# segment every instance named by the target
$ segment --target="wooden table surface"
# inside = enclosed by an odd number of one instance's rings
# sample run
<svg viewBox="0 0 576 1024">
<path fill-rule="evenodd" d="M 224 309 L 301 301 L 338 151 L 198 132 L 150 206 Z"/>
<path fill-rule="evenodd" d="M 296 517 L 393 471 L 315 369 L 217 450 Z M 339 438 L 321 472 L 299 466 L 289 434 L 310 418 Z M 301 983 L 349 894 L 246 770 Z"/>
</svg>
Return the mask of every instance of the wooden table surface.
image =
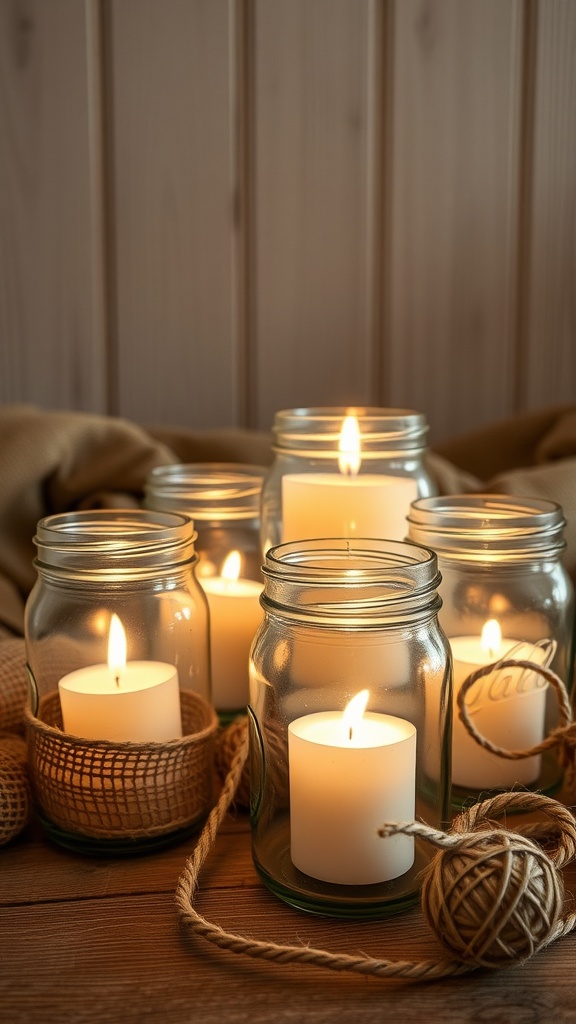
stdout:
<svg viewBox="0 0 576 1024">
<path fill-rule="evenodd" d="M 98 859 L 70 853 L 50 843 L 35 824 L 0 852 L 0 1020 L 8 1024 L 70 1022 L 77 1024 L 179 1022 L 258 1024 L 262 1022 L 313 1022 L 317 1024 L 381 1024 L 385 1022 L 474 1022 L 478 1024 L 555 1024 L 576 1021 L 576 933 L 560 940 L 519 968 L 495 972 L 479 971 L 463 977 L 424 983 L 383 980 L 311 967 L 274 965 L 217 949 L 199 937 L 185 935 L 180 928 L 174 901 L 175 886 L 195 839 L 157 854 L 121 859 Z M 225 927 L 259 939 L 311 944 L 334 951 L 417 960 L 440 956 L 440 949 L 417 908 L 383 923 L 344 923 L 305 915 L 282 904 L 261 885 L 252 866 L 248 820 L 241 812 L 226 818 L 202 874 L 198 907 L 203 915 Z M 567 890 L 576 889 L 576 868 L 565 871 Z"/>
</svg>

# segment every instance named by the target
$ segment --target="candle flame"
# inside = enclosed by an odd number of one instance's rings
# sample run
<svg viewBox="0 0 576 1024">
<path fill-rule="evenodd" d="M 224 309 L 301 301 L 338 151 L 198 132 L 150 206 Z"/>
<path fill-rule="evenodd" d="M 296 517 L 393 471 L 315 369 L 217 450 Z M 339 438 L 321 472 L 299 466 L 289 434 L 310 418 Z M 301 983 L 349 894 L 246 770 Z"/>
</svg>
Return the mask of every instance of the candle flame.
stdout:
<svg viewBox="0 0 576 1024">
<path fill-rule="evenodd" d="M 502 638 L 500 625 L 496 619 L 490 619 L 483 625 L 481 636 L 481 646 L 482 650 L 487 652 L 492 659 L 499 654 Z"/>
<path fill-rule="evenodd" d="M 361 437 L 358 422 L 356 416 L 346 416 L 344 419 L 339 441 L 339 466 L 340 472 L 344 475 L 356 475 L 359 471 L 361 464 Z"/>
<path fill-rule="evenodd" d="M 233 582 L 239 579 L 241 566 L 241 556 L 239 552 L 235 550 L 228 554 L 222 566 L 221 575 L 224 580 L 231 582 Z"/>
<path fill-rule="evenodd" d="M 120 677 L 121 673 L 125 670 L 126 666 L 127 644 L 125 631 L 121 621 L 117 615 L 113 613 L 110 623 L 108 647 L 108 668 L 115 678 L 116 684 L 119 685 Z"/>
<path fill-rule="evenodd" d="M 369 691 L 365 689 L 356 694 L 349 702 L 346 706 L 343 712 L 343 722 L 345 737 L 350 742 L 352 741 L 354 729 L 359 727 L 369 699 Z"/>
</svg>

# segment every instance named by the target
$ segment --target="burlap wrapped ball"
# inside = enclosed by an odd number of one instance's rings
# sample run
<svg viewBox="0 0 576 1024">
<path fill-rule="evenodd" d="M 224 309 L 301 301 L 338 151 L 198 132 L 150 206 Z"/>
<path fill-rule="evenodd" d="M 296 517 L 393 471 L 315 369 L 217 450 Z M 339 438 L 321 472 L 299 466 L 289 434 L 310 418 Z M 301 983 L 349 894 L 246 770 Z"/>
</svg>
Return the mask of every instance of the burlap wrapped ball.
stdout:
<svg viewBox="0 0 576 1024">
<path fill-rule="evenodd" d="M 422 908 L 431 928 L 451 957 L 465 964 L 490 968 L 499 968 L 516 965 L 528 959 L 551 939 L 563 908 L 564 886 L 558 869 L 544 850 L 525 836 L 504 830 L 466 834 L 459 845 L 438 851 L 426 872 L 422 890 Z"/>
<path fill-rule="evenodd" d="M 7 731 L 0 731 L 0 751 L 10 751 L 24 766 L 27 762 L 27 744 L 25 740 L 21 735 Z"/>
<path fill-rule="evenodd" d="M 26 747 L 20 739 L 21 748 L 16 747 L 18 736 L 0 740 L 0 846 L 4 845 L 16 837 L 30 821 L 32 807 L 31 789 L 26 766 L 26 762 L 21 747 Z"/>
<path fill-rule="evenodd" d="M 23 638 L 3 638 L 0 642 L 0 729 L 12 731 L 23 731 L 24 723 L 24 710 L 28 696 L 28 677 L 26 667 L 26 657 L 25 644 Z"/>
</svg>

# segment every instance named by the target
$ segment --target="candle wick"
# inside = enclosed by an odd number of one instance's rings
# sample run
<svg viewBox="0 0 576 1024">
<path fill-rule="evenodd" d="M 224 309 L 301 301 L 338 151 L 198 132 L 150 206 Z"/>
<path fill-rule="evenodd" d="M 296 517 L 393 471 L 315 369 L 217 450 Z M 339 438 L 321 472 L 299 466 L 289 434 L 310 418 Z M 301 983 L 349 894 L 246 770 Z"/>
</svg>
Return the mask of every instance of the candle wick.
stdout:
<svg viewBox="0 0 576 1024">
<path fill-rule="evenodd" d="M 120 678 L 118 673 L 116 676 L 115 674 L 115 682 L 117 687 L 121 686 L 120 685 Z"/>
<path fill-rule="evenodd" d="M 349 739 L 350 743 L 352 741 L 353 731 L 352 727 L 349 727 Z"/>
</svg>

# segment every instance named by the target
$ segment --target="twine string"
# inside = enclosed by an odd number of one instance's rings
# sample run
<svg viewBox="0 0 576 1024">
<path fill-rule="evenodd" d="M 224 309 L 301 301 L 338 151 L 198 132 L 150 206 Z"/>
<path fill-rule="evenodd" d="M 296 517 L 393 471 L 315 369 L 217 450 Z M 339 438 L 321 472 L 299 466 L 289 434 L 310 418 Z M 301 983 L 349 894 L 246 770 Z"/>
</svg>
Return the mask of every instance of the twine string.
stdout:
<svg viewBox="0 0 576 1024">
<path fill-rule="evenodd" d="M 421 822 L 387 823 L 377 833 L 384 838 L 400 833 L 420 837 L 440 849 L 464 849 L 471 838 L 491 839 L 495 829 L 503 830 L 496 819 L 512 810 L 516 813 L 544 812 L 550 822 L 523 823 L 517 827 L 515 834 L 538 841 L 557 868 L 563 868 L 576 859 L 576 820 L 569 808 L 542 794 L 528 791 L 516 791 L 499 793 L 462 811 L 452 822 L 450 832 L 446 833 Z"/>
<path fill-rule="evenodd" d="M 209 816 L 193 852 L 186 862 L 176 888 L 176 903 L 181 923 L 185 930 L 200 936 L 214 945 L 231 952 L 280 964 L 298 963 L 339 972 L 345 971 L 382 978 L 402 978 L 415 981 L 433 980 L 466 974 L 483 965 L 498 966 L 479 959 L 466 961 L 451 956 L 417 962 L 385 959 L 331 952 L 309 946 L 299 946 L 259 940 L 228 931 L 206 919 L 196 908 L 200 872 L 211 850 L 221 823 L 234 797 L 248 753 L 248 736 L 246 727 L 239 733 L 236 749 L 218 801 Z M 550 859 L 541 849 L 534 847 L 549 865 L 553 876 L 551 883 L 557 903 L 562 898 L 561 881 L 555 867 L 568 863 L 576 854 L 576 825 L 570 812 L 546 797 L 529 793 L 507 793 L 471 808 L 456 820 L 454 834 L 445 834 L 422 823 L 416 822 L 387 825 L 380 831 L 383 836 L 401 831 L 421 837 L 440 847 L 456 847 L 464 853 L 471 837 L 491 848 L 492 859 L 497 858 L 510 843 L 501 839 L 502 831 L 496 835 L 486 825 L 491 825 L 485 813 L 499 813 L 511 809 L 544 809 L 551 819 L 553 844 Z M 539 948 L 570 932 L 576 926 L 576 913 L 558 916 Z M 526 875 L 514 902 L 514 910 L 528 889 L 530 878 Z M 550 840 L 550 830 L 538 825 L 538 837 Z M 514 951 L 507 950 L 509 966 Z M 490 940 L 489 935 L 483 942 L 487 946 Z M 485 807 L 484 821 L 480 807 Z M 563 847 L 565 831 L 568 836 Z"/>
<path fill-rule="evenodd" d="M 519 659 L 504 659 L 481 667 L 469 675 L 462 684 L 457 697 L 459 717 L 470 735 L 484 749 L 500 757 L 512 760 L 518 760 L 539 754 L 554 747 L 559 747 L 564 767 L 573 767 L 576 759 L 576 723 L 572 719 L 570 701 L 565 685 L 558 675 L 550 669 L 529 660 Z M 495 744 L 477 730 L 469 715 L 465 698 L 469 690 L 477 681 L 493 672 L 513 667 L 527 669 L 541 676 L 554 689 L 557 700 L 559 715 L 559 724 L 539 743 L 531 747 L 518 750 L 509 750 Z"/>
<path fill-rule="evenodd" d="M 462 811 L 454 820 L 451 827 L 452 832 L 465 835 L 485 826 L 487 822 L 498 824 L 492 819 L 505 816 L 508 811 L 512 810 L 516 813 L 544 812 L 550 822 L 524 823 L 521 828 L 521 834 L 538 840 L 558 868 L 565 867 L 576 858 L 576 822 L 573 814 L 569 808 L 545 795 L 525 790 L 499 793 L 479 803 L 473 804 Z"/>
</svg>

